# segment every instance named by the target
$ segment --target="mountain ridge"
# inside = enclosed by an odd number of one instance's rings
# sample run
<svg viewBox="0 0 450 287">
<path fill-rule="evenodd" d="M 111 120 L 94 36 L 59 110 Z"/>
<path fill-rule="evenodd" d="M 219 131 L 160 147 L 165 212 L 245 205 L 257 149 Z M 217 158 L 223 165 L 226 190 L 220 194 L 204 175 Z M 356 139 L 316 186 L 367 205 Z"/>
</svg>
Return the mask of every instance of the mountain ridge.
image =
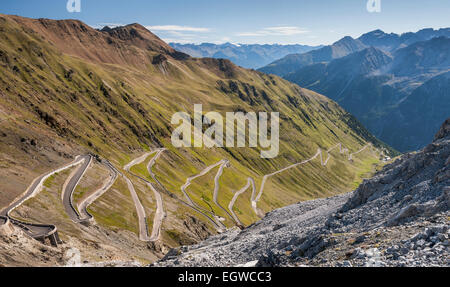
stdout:
<svg viewBox="0 0 450 287">
<path fill-rule="evenodd" d="M 394 33 L 388 34 L 378 29 L 364 34 L 357 39 L 347 36 L 337 41 L 331 45 L 321 48 L 322 53 L 329 55 L 326 57 L 315 57 L 314 54 L 320 54 L 316 51 L 303 54 L 292 54 L 274 62 L 258 70 L 271 74 L 275 74 L 279 76 L 285 76 L 307 65 L 322 62 L 327 62 L 347 55 L 372 46 L 388 53 L 394 52 L 397 50 L 418 42 L 427 41 L 433 38 L 445 36 L 450 38 L 450 28 L 442 28 L 438 30 L 431 29 L 421 29 L 417 33 L 410 32 L 399 35 Z M 342 52 L 332 53 L 336 49 Z"/>
</svg>

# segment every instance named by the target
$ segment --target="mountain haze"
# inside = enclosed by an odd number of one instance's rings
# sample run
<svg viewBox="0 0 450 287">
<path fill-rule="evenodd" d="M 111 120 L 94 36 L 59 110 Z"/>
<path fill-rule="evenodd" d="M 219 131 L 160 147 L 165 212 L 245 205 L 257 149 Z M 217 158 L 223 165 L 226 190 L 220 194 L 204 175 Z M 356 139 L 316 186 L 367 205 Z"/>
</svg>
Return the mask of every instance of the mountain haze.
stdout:
<svg viewBox="0 0 450 287">
<path fill-rule="evenodd" d="M 221 44 L 203 43 L 198 45 L 194 44 L 188 44 L 170 43 L 171 46 L 177 50 L 195 57 L 207 57 L 228 59 L 237 65 L 247 68 L 252 68 L 256 69 L 264 66 L 289 54 L 298 53 L 302 53 L 321 48 L 321 46 L 293 45 L 289 45 L 267 44 L 263 45 L 255 44 L 235 44 L 229 43 Z"/>
</svg>

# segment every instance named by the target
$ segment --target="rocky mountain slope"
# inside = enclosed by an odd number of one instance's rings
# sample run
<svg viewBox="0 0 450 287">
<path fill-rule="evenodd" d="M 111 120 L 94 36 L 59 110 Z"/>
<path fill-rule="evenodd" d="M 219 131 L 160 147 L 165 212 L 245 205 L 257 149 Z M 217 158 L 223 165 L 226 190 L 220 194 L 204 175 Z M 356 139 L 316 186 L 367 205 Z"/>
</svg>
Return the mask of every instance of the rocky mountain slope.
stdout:
<svg viewBox="0 0 450 287">
<path fill-rule="evenodd" d="M 172 48 L 139 24 L 98 31 L 79 21 L 71 20 L 60 21 L 0 15 L 0 191 L 0 209 L 4 209 L 25 192 L 34 180 L 55 170 L 41 184 L 42 189 L 11 212 L 11 216 L 24 222 L 56 225 L 63 242 L 77 248 L 87 263 L 128 259 L 148 263 L 162 257 L 171 247 L 196 243 L 223 229 L 239 225 L 247 226 L 257 221 L 261 214 L 303 200 L 333 195 L 351 190 L 380 163 L 380 154 L 388 152 L 388 148 L 371 135 L 357 120 L 328 98 L 290 83 L 280 78 L 241 68 L 226 60 L 191 57 Z M 261 159 L 261 148 L 175 148 L 171 143 L 172 131 L 177 127 L 171 124 L 172 114 L 182 111 L 192 115 L 196 103 L 203 104 L 204 112 L 279 112 L 280 116 L 280 154 L 275 159 Z M 340 142 L 347 152 L 332 151 L 326 167 L 318 160 L 306 165 L 279 173 L 267 180 L 262 192 L 258 192 L 264 176 L 312 157 L 320 147 L 324 154 Z M 86 209 L 95 221 L 87 227 L 69 216 L 67 210 L 77 213 L 78 206 L 109 185 L 108 189 Z M 60 170 L 77 156 L 93 154 L 85 158 L 93 161 L 81 172 L 78 166 Z M 69 190 L 68 203 L 64 207 L 61 199 L 74 175 L 81 176 L 73 191 Z M 236 195 L 249 182 L 254 183 L 255 192 L 250 188 Z M 226 209 L 233 200 L 232 211 Z M 147 234 L 155 228 L 154 237 Z M 358 153 L 349 160 L 349 153 Z"/>
<path fill-rule="evenodd" d="M 230 60 L 237 65 L 247 68 L 253 68 L 255 69 L 263 67 L 289 54 L 304 53 L 321 48 L 321 46 L 293 45 L 289 45 L 267 44 L 263 45 L 255 44 L 235 44 L 229 43 L 221 44 L 203 43 L 198 45 L 194 44 L 189 44 L 169 43 L 173 48 L 194 57 L 202 57 L 221 58 Z"/>
<path fill-rule="evenodd" d="M 405 155 L 387 165 L 371 179 L 366 180 L 353 192 L 344 195 L 301 203 L 271 212 L 259 222 L 242 231 L 235 230 L 213 237 L 198 245 L 174 249 L 161 261 L 155 266 L 235 266 L 239 265 L 252 266 L 449 266 L 450 164 L 450 117 L 443 125 L 435 137 L 434 141 L 421 151 Z"/>
<path fill-rule="evenodd" d="M 25 233 L 18 228 L 16 228 L 10 223 L 0 225 L 0 267 L 13 266 L 35 266 L 39 265 L 44 266 L 54 266 L 64 264 L 64 250 L 62 250 L 48 246 L 28 237 Z"/>
</svg>

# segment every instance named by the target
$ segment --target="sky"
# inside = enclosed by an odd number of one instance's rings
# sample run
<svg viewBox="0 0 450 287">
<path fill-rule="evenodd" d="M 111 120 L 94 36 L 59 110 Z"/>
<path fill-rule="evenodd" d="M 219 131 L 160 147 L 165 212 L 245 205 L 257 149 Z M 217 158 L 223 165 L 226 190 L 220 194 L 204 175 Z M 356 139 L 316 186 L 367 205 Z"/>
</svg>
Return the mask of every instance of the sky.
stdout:
<svg viewBox="0 0 450 287">
<path fill-rule="evenodd" d="M 196 43 L 208 42 L 213 43 L 270 44 L 286 44 L 325 45 L 330 44 L 345 36 L 358 37 L 362 34 L 377 29 L 390 33 L 414 32 L 424 28 L 436 28 L 450 27 L 450 0 L 243 0 L 125 0 L 0 0 L 0 13 L 17 15 L 34 18 L 67 19 L 78 19 L 93 27 L 98 28 L 106 25 L 113 26 L 140 23 L 167 42 Z M 80 1 L 81 12 L 68 12 L 67 1 Z M 380 12 L 368 12 L 367 1 L 380 1 Z"/>
</svg>

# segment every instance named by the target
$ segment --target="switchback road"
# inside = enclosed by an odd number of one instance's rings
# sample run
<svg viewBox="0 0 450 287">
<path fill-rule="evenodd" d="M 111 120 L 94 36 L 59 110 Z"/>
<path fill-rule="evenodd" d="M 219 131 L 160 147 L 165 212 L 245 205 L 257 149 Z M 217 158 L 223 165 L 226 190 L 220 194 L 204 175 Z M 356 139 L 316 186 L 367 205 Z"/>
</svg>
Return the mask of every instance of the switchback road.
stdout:
<svg viewBox="0 0 450 287">
<path fill-rule="evenodd" d="M 73 194 L 78 184 L 88 168 L 92 161 L 93 157 L 90 155 L 80 156 L 83 161 L 81 165 L 77 169 L 73 171 L 64 184 L 62 194 L 62 199 L 63 205 L 67 214 L 73 222 L 80 223 L 82 219 L 75 208 L 73 202 Z"/>
</svg>

